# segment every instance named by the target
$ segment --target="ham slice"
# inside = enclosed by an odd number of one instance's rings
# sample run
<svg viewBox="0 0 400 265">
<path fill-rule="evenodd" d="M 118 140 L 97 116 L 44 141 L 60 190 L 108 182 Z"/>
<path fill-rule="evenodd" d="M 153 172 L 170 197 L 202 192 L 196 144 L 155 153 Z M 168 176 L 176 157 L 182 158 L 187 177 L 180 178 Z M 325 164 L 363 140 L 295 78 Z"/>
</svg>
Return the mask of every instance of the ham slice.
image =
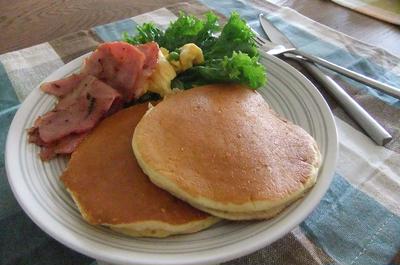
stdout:
<svg viewBox="0 0 400 265">
<path fill-rule="evenodd" d="M 136 85 L 138 79 L 144 74 L 152 73 L 156 65 L 158 57 L 158 47 L 157 43 L 153 42 L 147 44 L 141 45 L 137 47 L 124 42 L 113 42 L 100 45 L 94 53 L 90 57 L 86 59 L 82 73 L 91 74 L 108 84 L 118 91 L 126 102 L 139 97 L 145 92 L 143 88 Z"/>
<path fill-rule="evenodd" d="M 83 133 L 93 128 L 97 123 L 108 111 L 111 107 L 114 101 L 120 97 L 119 93 L 109 86 L 96 78 L 89 75 L 83 80 L 77 88 L 60 100 L 53 110 L 42 116 L 38 127 L 40 139 L 44 142 L 47 143 L 53 142 L 72 133 Z"/>
<path fill-rule="evenodd" d="M 49 94 L 54 95 L 58 97 L 62 97 L 66 95 L 79 85 L 80 82 L 84 79 L 85 75 L 79 74 L 72 74 L 72 75 L 62 79 L 50 82 L 44 83 L 40 86 L 41 90 Z"/>
<path fill-rule="evenodd" d="M 71 154 L 84 139 L 88 133 L 87 131 L 86 133 L 78 134 L 72 134 L 65 137 L 56 142 L 51 144 L 47 146 L 43 146 L 39 154 L 41 159 L 45 161 L 47 160 L 51 160 L 53 158 L 58 154 Z"/>
<path fill-rule="evenodd" d="M 142 74 L 138 77 L 135 83 L 134 94 L 134 98 L 138 98 L 146 92 L 145 89 L 144 84 L 147 79 L 151 76 L 155 69 L 158 62 L 159 47 L 157 43 L 155 42 L 150 42 L 145 44 L 139 45 L 137 47 L 140 51 L 144 53 L 146 58 L 144 62 Z"/>
<path fill-rule="evenodd" d="M 39 155 L 41 159 L 45 161 L 54 158 L 58 154 L 71 154 L 83 140 L 89 132 L 87 132 L 80 134 L 71 134 L 64 137 L 57 141 L 50 143 L 46 143 L 41 140 L 39 133 L 38 127 L 41 121 L 40 116 L 35 123 L 35 126 L 28 130 L 29 140 L 30 143 L 34 143 L 42 148 Z"/>
<path fill-rule="evenodd" d="M 147 79 L 153 72 L 158 62 L 159 45 L 155 42 L 151 42 L 144 44 L 135 46 L 124 42 L 110 42 L 102 44 L 94 51 L 92 55 L 86 58 L 83 69 L 78 73 L 59 80 L 45 83 L 41 85 L 42 91 L 59 97 L 63 97 L 75 89 L 84 78 L 88 75 L 94 76 L 106 83 L 115 89 L 121 94 L 124 101 L 128 102 L 139 97 L 144 94 L 143 80 Z"/>
<path fill-rule="evenodd" d="M 41 88 L 44 92 L 57 96 L 59 101 L 53 110 L 38 118 L 33 126 L 28 132 L 30 142 L 42 147 L 40 157 L 44 160 L 48 160 L 59 154 L 70 154 L 97 123 L 103 118 L 121 109 L 125 103 L 138 98 L 146 92 L 143 83 L 153 72 L 158 62 L 159 46 L 154 42 L 136 46 L 123 42 L 103 43 L 87 58 L 81 71 L 77 73 L 62 79 L 42 84 Z"/>
<path fill-rule="evenodd" d="M 159 47 L 157 43 L 155 42 L 151 42 L 144 44 L 135 46 L 145 55 L 145 62 L 144 60 L 143 70 L 145 75 L 151 75 L 156 66 L 158 61 L 158 57 Z"/>
<path fill-rule="evenodd" d="M 115 90 L 95 77 L 88 75 L 79 85 L 79 86 L 60 100 L 53 110 L 38 118 L 35 122 L 34 126 L 28 131 L 29 137 L 29 142 L 34 143 L 42 147 L 40 154 L 41 160 L 47 160 L 51 159 L 58 154 L 71 154 L 93 127 L 113 109 L 123 107 L 120 103 L 120 94 Z M 117 107 L 113 107 L 114 103 Z"/>
</svg>

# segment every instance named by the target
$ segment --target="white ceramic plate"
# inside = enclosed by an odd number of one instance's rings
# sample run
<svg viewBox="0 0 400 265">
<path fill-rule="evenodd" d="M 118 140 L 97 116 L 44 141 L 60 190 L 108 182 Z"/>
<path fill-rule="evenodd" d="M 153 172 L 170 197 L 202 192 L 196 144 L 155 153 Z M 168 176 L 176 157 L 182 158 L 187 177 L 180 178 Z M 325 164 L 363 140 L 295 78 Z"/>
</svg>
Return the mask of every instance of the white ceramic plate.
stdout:
<svg viewBox="0 0 400 265">
<path fill-rule="evenodd" d="M 314 86 L 295 69 L 278 59 L 267 55 L 260 60 L 266 67 L 268 75 L 268 86 L 259 90 L 269 104 L 279 113 L 308 131 L 316 140 L 322 152 L 323 164 L 320 170 L 317 183 L 311 191 L 302 199 L 272 220 L 255 222 L 223 222 L 196 234 L 172 237 L 164 239 L 132 238 L 118 234 L 106 228 L 88 225 L 81 217 L 76 207 L 60 181 L 59 178 L 68 160 L 59 158 L 44 164 L 38 157 L 39 147 L 28 143 L 26 129 L 31 127 L 35 119 L 52 108 L 56 99 L 39 91 L 36 87 L 19 109 L 10 127 L 6 147 L 6 168 L 10 185 L 19 203 L 32 220 L 46 232 L 60 242 L 77 251 L 97 259 L 118 264 L 209 264 L 225 261 L 248 254 L 265 246 L 285 235 L 308 216 L 328 189 L 334 172 L 338 148 L 336 128 L 332 114 L 323 98 Z M 80 69 L 84 55 L 60 68 L 43 81 L 59 79 Z"/>
</svg>

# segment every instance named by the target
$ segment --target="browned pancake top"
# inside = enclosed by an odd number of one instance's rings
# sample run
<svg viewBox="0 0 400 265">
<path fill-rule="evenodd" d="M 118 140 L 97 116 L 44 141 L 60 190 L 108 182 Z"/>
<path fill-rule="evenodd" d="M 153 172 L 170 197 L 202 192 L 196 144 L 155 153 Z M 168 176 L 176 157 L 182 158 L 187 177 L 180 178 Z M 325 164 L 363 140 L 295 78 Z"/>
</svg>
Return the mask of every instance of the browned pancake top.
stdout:
<svg viewBox="0 0 400 265">
<path fill-rule="evenodd" d="M 90 223 L 97 224 L 116 224 L 150 220 L 166 222 L 170 224 L 184 224 L 188 222 L 202 220 L 209 216 L 183 202 L 152 184 L 139 167 L 134 156 L 131 145 L 132 137 L 135 127 L 146 111 L 148 104 L 141 104 L 121 111 L 102 121 L 95 129 L 79 146 L 72 156 L 66 169 L 61 178 L 65 185 L 74 195 Z"/>
<path fill-rule="evenodd" d="M 191 89 L 168 97 L 142 119 L 134 133 L 138 151 L 149 172 L 156 172 L 159 178 L 166 178 L 192 197 L 200 196 L 219 202 L 240 204 L 252 201 L 277 200 L 286 198 L 290 194 L 300 190 L 310 177 L 313 165 L 318 167 L 319 162 L 314 139 L 303 129 L 277 116 L 258 93 L 239 85 L 211 85 Z"/>
</svg>

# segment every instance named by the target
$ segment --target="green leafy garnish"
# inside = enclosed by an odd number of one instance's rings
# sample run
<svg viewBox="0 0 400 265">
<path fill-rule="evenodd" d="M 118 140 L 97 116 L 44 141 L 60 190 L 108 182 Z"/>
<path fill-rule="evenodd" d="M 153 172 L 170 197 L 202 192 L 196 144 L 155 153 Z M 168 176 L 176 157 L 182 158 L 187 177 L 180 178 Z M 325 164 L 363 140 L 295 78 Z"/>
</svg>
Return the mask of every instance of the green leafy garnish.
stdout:
<svg viewBox="0 0 400 265">
<path fill-rule="evenodd" d="M 180 12 L 177 20 L 171 23 L 167 29 L 163 31 L 150 22 L 137 27 L 138 31 L 137 35 L 133 37 L 126 34 L 123 35 L 123 40 L 133 44 L 139 44 L 151 41 L 156 41 L 160 46 L 169 50 L 170 52 L 167 58 L 170 62 L 179 60 L 179 48 L 188 43 L 194 43 L 202 49 L 205 60 L 203 64 L 195 66 L 179 74 L 172 82 L 172 87 L 183 88 L 189 88 L 198 85 L 207 84 L 217 82 L 231 82 L 245 84 L 251 88 L 256 89 L 266 84 L 266 80 L 265 67 L 258 62 L 258 52 L 256 44 L 254 40 L 255 35 L 244 19 L 243 20 L 237 12 L 232 13 L 228 21 L 222 29 L 218 38 L 216 35 L 220 30 L 218 18 L 213 12 L 207 12 L 203 20 L 190 15 Z"/>
<path fill-rule="evenodd" d="M 229 82 L 245 84 L 254 89 L 265 85 L 266 79 L 264 67 L 258 61 L 257 57 L 250 57 L 246 54 L 241 52 L 234 52 L 230 58 L 226 56 L 221 59 L 213 59 L 206 61 L 204 65 L 194 66 L 180 75 L 175 79 L 173 84 L 179 88 L 188 88 L 199 85 L 222 82 Z"/>
<path fill-rule="evenodd" d="M 170 23 L 169 27 L 164 32 L 152 23 L 145 23 L 137 27 L 138 32 L 136 36 L 132 37 L 125 33 L 123 35 L 123 40 L 131 44 L 141 44 L 153 41 L 157 42 L 161 48 L 163 47 L 171 51 L 175 50 L 188 43 L 194 43 L 198 46 L 203 49 L 210 45 L 215 39 L 212 33 L 219 31 L 218 18 L 214 13 L 210 12 L 205 14 L 205 19 L 201 20 L 192 15 L 187 15 L 180 11 L 179 18 L 175 21 Z"/>
<path fill-rule="evenodd" d="M 255 35 L 244 20 L 240 18 L 239 14 L 237 12 L 233 12 L 230 17 L 227 23 L 223 28 L 220 36 L 215 42 L 209 49 L 204 51 L 204 55 L 206 59 L 217 58 L 222 58 L 225 56 L 231 56 L 234 51 L 239 52 L 247 53 L 251 57 L 258 56 L 258 51 L 255 44 L 254 39 Z"/>
<path fill-rule="evenodd" d="M 174 22 L 172 22 L 166 30 L 163 38 L 159 44 L 163 47 L 169 50 L 174 50 L 188 43 L 194 43 L 202 49 L 206 48 L 214 39 L 213 34 L 219 30 L 218 21 L 218 17 L 214 13 L 210 12 L 206 13 L 204 20 L 201 20 L 192 15 L 187 15 L 182 12 L 180 12 L 178 19 Z"/>
<path fill-rule="evenodd" d="M 140 26 L 137 27 L 138 32 L 137 35 L 133 36 L 129 36 L 125 31 L 123 34 L 123 39 L 124 41 L 134 45 L 147 43 L 148 42 L 154 41 L 158 43 L 163 39 L 164 33 L 161 29 L 157 28 L 153 23 L 145 23 Z"/>
</svg>

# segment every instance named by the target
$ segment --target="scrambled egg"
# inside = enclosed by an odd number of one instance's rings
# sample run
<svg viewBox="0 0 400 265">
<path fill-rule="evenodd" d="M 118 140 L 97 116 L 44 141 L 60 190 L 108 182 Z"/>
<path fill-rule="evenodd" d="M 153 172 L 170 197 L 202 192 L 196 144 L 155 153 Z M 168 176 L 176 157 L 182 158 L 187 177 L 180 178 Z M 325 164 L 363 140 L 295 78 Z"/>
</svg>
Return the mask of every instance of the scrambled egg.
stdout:
<svg viewBox="0 0 400 265">
<path fill-rule="evenodd" d="M 145 91 L 149 91 L 157 93 L 162 97 L 163 97 L 167 94 L 172 92 L 171 87 L 171 81 L 176 77 L 176 73 L 174 69 L 168 61 L 160 49 L 159 54 L 158 62 L 154 71 L 152 75 L 146 80 L 145 87 Z"/>
<path fill-rule="evenodd" d="M 177 74 L 178 73 L 182 72 L 192 67 L 196 64 L 199 64 L 204 62 L 204 58 L 202 50 L 198 46 L 193 43 L 190 43 L 186 44 L 180 48 L 180 52 L 179 61 L 170 61 L 170 63 L 174 68 Z"/>
<path fill-rule="evenodd" d="M 188 43 L 180 48 L 179 60 L 167 60 L 170 52 L 166 49 L 162 47 L 160 49 L 158 62 L 155 69 L 153 73 L 146 81 L 144 85 L 146 91 L 154 92 L 160 94 L 161 97 L 163 97 L 167 94 L 172 93 L 171 85 L 171 81 L 175 78 L 177 74 L 182 72 L 190 68 L 194 65 L 199 64 L 204 62 L 204 58 L 202 50 L 196 45 L 192 43 Z"/>
</svg>

